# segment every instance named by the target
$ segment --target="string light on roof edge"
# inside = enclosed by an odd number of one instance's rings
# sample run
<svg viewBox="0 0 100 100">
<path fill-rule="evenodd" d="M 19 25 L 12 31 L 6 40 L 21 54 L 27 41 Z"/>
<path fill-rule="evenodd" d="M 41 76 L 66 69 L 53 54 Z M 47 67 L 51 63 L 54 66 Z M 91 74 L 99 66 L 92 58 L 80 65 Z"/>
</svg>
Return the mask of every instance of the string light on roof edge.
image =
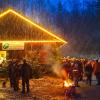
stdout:
<svg viewBox="0 0 100 100">
<path fill-rule="evenodd" d="M 13 43 L 11 42 L 15 43 L 19 43 L 17 42 L 22 43 L 24 43 L 22 42 L 27 43 L 31 42 L 38 43 L 47 43 L 51 42 L 49 43 L 59 42 L 60 44 L 60 41 L 50 41 L 46 40 L 48 41 L 44 40 L 43 41 L 41 40 L 42 41 L 37 40 L 35 41 L 0 41 L 0 43 Z"/>
<path fill-rule="evenodd" d="M 50 32 L 40 26 L 28 19 L 22 15 L 18 13 L 12 9 L 8 9 L 8 10 L 0 14 L 0 18 L 11 12 L 12 13 L 16 15 L 22 19 L 36 27 L 41 30 L 47 33 L 57 39 L 58 40 L 52 41 L 48 41 L 42 40 L 44 41 L 40 40 L 42 41 L 18 41 L 21 42 L 36 42 L 34 43 L 39 42 L 57 42 L 68 43 L 66 41 L 62 39 Z M 1 42 L 6 42 L 4 41 L 0 41 Z M 9 41 L 7 42 L 11 42 L 13 41 Z M 18 42 L 17 40 L 16 42 Z"/>
</svg>

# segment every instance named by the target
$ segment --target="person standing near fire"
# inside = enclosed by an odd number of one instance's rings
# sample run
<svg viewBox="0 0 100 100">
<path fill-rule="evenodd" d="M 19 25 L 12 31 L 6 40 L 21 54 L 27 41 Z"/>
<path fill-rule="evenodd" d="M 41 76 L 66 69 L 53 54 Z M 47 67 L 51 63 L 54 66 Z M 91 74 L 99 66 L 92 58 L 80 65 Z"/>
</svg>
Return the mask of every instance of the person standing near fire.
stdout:
<svg viewBox="0 0 100 100">
<path fill-rule="evenodd" d="M 91 87 L 92 75 L 93 70 L 92 65 L 90 61 L 88 61 L 85 66 L 84 71 L 85 69 L 85 73 L 87 80 L 87 84 L 88 82 Z"/>
<path fill-rule="evenodd" d="M 73 67 L 72 68 L 72 72 L 74 84 L 76 87 L 80 87 L 79 86 L 78 82 L 80 81 L 80 77 L 83 77 L 81 76 L 82 72 L 82 68 L 80 67 L 82 67 L 80 62 L 78 61 L 74 61 Z"/>
<path fill-rule="evenodd" d="M 69 64 L 68 60 L 64 60 L 62 63 L 62 69 L 61 70 L 62 76 L 64 80 L 69 79 L 69 77 L 70 71 L 69 73 L 70 69 L 70 62 Z"/>
<path fill-rule="evenodd" d="M 9 62 L 8 69 L 8 74 L 10 82 L 10 87 L 13 88 L 14 86 L 14 76 L 13 78 L 14 74 L 14 71 L 13 60 Z"/>
<path fill-rule="evenodd" d="M 15 60 L 13 64 L 14 72 L 13 76 L 14 80 L 14 86 L 13 84 L 14 91 L 18 91 L 19 87 L 19 83 L 20 75 L 19 62 L 17 59 L 16 62 Z"/>
<path fill-rule="evenodd" d="M 27 63 L 25 59 L 23 60 L 23 64 L 21 68 L 21 72 L 22 84 L 22 93 L 25 93 L 25 86 L 26 84 L 27 92 L 28 94 L 30 92 L 29 85 L 29 81 L 32 76 L 32 71 L 31 66 Z"/>
<path fill-rule="evenodd" d="M 96 60 L 93 66 L 93 72 L 96 77 L 97 81 L 97 85 L 100 85 L 100 62 L 97 60 Z"/>
<path fill-rule="evenodd" d="M 19 86 L 20 74 L 20 63 L 19 65 L 20 61 L 18 60 L 16 60 L 15 67 L 15 90 L 18 91 L 19 90 Z"/>
</svg>

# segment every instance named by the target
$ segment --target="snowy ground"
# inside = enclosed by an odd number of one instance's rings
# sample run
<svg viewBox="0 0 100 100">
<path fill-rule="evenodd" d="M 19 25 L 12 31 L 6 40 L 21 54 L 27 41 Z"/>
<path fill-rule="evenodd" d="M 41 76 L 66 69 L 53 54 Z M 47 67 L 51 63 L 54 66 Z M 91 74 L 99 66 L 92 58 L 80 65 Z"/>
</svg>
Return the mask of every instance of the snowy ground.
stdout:
<svg viewBox="0 0 100 100">
<path fill-rule="evenodd" d="M 99 86 L 95 86 L 95 81 L 93 81 L 93 85 L 91 87 L 82 82 L 80 82 L 81 87 L 80 87 L 76 89 L 78 94 L 78 96 L 76 97 L 71 98 L 67 97 L 65 97 L 65 89 L 63 87 L 63 81 L 61 79 L 49 77 L 43 77 L 45 78 L 36 79 L 32 79 L 30 82 L 31 86 L 30 84 L 31 93 L 29 94 L 21 94 L 21 87 L 20 85 L 20 90 L 19 92 L 15 92 L 8 87 L 9 83 L 7 83 L 7 88 L 3 89 L 4 88 L 0 88 L 0 100 L 100 100 L 100 88 Z"/>
</svg>

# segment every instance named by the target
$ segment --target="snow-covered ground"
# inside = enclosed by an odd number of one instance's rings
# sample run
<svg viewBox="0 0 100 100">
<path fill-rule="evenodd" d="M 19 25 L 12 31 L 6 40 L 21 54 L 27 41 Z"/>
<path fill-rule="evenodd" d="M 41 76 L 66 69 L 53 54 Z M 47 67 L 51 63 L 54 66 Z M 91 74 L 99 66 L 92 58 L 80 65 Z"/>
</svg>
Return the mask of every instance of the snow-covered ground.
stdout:
<svg viewBox="0 0 100 100">
<path fill-rule="evenodd" d="M 30 82 L 30 87 L 31 93 L 29 94 L 21 94 L 21 81 L 20 84 L 20 90 L 17 92 L 15 92 L 9 88 L 9 81 L 7 84 L 7 88 L 3 89 L 3 88 L 0 88 L 0 100 L 100 100 L 100 87 L 95 85 L 96 83 L 96 81 L 93 81 L 92 84 L 91 88 L 90 86 L 89 86 L 84 82 L 80 82 L 80 86 L 82 87 L 76 88 L 76 90 L 79 95 L 79 96 L 71 98 L 67 97 L 65 97 L 65 88 L 63 86 L 63 80 L 62 80 L 58 78 L 48 77 L 47 76 L 39 79 L 32 79 Z M 1 84 L 0 86 L 1 87 Z"/>
</svg>

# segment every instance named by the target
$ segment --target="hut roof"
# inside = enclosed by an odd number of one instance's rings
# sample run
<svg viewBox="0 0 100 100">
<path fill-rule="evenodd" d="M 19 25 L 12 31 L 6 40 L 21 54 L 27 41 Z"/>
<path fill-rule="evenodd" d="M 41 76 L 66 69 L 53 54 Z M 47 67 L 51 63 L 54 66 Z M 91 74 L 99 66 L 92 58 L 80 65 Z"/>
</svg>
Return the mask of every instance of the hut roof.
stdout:
<svg viewBox="0 0 100 100">
<path fill-rule="evenodd" d="M 34 22 L 30 20 L 26 17 L 12 9 L 7 9 L 9 10 L 5 11 L 4 12 L 0 14 L 0 42 L 7 41 L 17 41 L 32 42 L 57 42 L 68 43 L 65 40 L 50 32 L 40 26 Z"/>
</svg>

